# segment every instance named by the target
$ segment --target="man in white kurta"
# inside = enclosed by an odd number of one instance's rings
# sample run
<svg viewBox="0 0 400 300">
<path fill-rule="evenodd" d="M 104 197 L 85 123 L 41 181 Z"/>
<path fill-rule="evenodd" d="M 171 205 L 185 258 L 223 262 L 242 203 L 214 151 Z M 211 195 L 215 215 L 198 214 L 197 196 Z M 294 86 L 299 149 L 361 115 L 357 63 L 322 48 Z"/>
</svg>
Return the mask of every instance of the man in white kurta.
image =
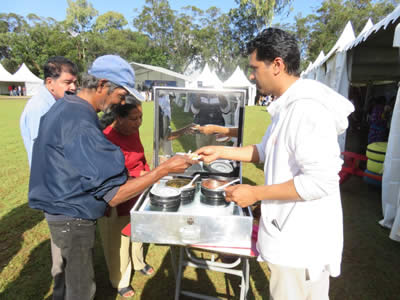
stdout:
<svg viewBox="0 0 400 300">
<path fill-rule="evenodd" d="M 338 137 L 348 126 L 347 116 L 354 110 L 352 103 L 328 87 L 316 81 L 298 78 L 300 57 L 296 41 L 291 35 L 279 29 L 268 28 L 248 44 L 250 66 L 253 70 L 250 79 L 256 81 L 257 87 L 261 94 L 274 96 L 274 100 L 269 103 L 267 108 L 272 120 L 260 144 L 236 148 L 211 146 L 202 148 L 196 151 L 207 162 L 220 158 L 252 162 L 264 162 L 265 186 L 237 185 L 226 188 L 226 200 L 235 202 L 244 208 L 261 200 L 261 215 L 257 246 L 259 253 L 259 260 L 266 261 L 271 272 L 269 284 L 271 300 L 302 299 L 324 300 L 329 298 L 329 276 L 339 276 L 343 244 L 343 225 L 338 173 L 342 165 Z"/>
</svg>

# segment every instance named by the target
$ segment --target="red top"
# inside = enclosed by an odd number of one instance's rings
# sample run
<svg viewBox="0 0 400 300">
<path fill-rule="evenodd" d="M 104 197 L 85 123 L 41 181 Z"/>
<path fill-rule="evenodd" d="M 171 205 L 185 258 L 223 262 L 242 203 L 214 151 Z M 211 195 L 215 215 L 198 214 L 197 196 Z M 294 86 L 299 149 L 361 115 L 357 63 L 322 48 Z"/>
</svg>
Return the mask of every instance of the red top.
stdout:
<svg viewBox="0 0 400 300">
<path fill-rule="evenodd" d="M 125 159 L 125 165 L 129 173 L 129 177 L 139 177 L 141 171 L 151 171 L 146 161 L 144 153 L 144 149 L 140 139 L 139 130 L 128 136 L 122 135 L 110 126 L 109 126 L 104 129 L 103 133 L 105 134 L 106 138 L 116 145 L 119 146 L 124 155 Z M 139 196 L 137 196 L 125 202 L 118 205 L 117 210 L 118 216 L 124 216 L 128 215 L 131 209 Z"/>
</svg>

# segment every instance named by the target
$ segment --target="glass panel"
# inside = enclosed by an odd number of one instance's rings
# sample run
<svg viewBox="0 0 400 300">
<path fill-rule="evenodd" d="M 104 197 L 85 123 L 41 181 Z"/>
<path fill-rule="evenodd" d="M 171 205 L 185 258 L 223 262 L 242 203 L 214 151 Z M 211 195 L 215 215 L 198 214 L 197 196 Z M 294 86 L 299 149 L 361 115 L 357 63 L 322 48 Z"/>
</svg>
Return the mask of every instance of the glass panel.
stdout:
<svg viewBox="0 0 400 300">
<path fill-rule="evenodd" d="M 160 163 L 165 159 L 177 153 L 184 153 L 193 152 L 197 149 L 204 146 L 211 145 L 240 146 L 242 142 L 242 135 L 244 108 L 244 100 L 246 91 L 240 90 L 185 89 L 175 88 L 161 88 L 156 87 L 154 90 L 155 98 L 155 156 L 156 160 Z"/>
</svg>

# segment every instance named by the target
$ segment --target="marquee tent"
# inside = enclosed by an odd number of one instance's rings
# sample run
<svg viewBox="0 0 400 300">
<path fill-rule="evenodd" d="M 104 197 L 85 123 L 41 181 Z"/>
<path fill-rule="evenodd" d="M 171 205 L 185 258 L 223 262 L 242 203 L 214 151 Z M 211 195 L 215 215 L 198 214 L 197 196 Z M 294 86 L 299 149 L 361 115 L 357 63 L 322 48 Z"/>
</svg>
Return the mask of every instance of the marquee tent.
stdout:
<svg viewBox="0 0 400 300">
<path fill-rule="evenodd" d="M 198 77 L 193 80 L 193 82 L 196 86 L 194 87 L 203 87 L 220 88 L 222 87 L 222 83 L 221 81 L 216 74 L 216 73 L 211 71 L 208 65 L 207 63 Z"/>
<path fill-rule="evenodd" d="M 0 63 L 0 94 L 9 95 L 8 86 L 14 84 L 12 76 Z"/>
<path fill-rule="evenodd" d="M 355 39 L 344 46 L 341 51 L 338 47 L 331 59 L 336 59 L 336 66 L 339 66 L 342 71 L 332 70 L 337 73 L 335 83 L 339 83 L 370 86 L 383 83 L 400 81 L 400 67 L 399 50 L 394 47 L 400 47 L 395 35 L 396 27 L 400 26 L 400 4 L 394 11 L 379 22 L 372 26 L 367 22 L 362 33 Z M 391 228 L 391 232 L 390 236 L 393 240 L 400 241 L 400 145 L 398 142 L 400 138 L 400 90 L 398 90 L 395 107 L 392 116 L 391 127 L 385 161 L 382 183 L 382 206 L 384 219 L 379 223 L 383 226 Z M 319 67 L 326 71 L 329 60 L 322 63 Z M 343 95 L 348 96 L 348 89 L 340 87 Z M 332 86 L 332 82 L 326 81 L 328 85 Z"/>
<path fill-rule="evenodd" d="M 152 81 L 153 82 L 163 83 L 166 85 L 173 85 L 179 87 L 185 87 L 191 79 L 190 77 L 161 67 L 138 63 L 134 62 L 130 62 L 135 71 L 136 79 L 136 84 L 144 86 L 148 82 Z"/>
<path fill-rule="evenodd" d="M 25 84 L 26 90 L 26 96 L 31 96 L 35 94 L 36 93 L 43 82 L 43 80 L 38 77 L 31 72 L 24 62 L 20 67 L 12 76 L 13 82 L 17 84 L 20 83 Z"/>
<path fill-rule="evenodd" d="M 254 105 L 256 94 L 256 89 L 255 85 L 250 82 L 247 78 L 244 73 L 240 68 L 238 65 L 237 67 L 232 75 L 223 83 L 223 87 L 226 88 L 233 88 L 246 89 L 248 98 L 248 102 L 247 105 Z"/>
</svg>

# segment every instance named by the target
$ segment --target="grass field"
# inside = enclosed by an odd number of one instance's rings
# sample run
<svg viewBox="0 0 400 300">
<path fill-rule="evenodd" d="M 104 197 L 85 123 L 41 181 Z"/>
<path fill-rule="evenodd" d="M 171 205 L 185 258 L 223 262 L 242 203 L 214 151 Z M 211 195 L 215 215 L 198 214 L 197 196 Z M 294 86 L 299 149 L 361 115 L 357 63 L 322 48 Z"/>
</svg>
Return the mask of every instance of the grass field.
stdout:
<svg viewBox="0 0 400 300">
<path fill-rule="evenodd" d="M 0 98 L 0 279 L 0 300 L 51 299 L 52 287 L 49 234 L 48 229 L 41 212 L 30 209 L 27 204 L 28 176 L 29 172 L 26 155 L 20 135 L 18 121 L 26 100 L 5 100 Z M 352 178 L 342 186 L 344 218 L 345 244 L 341 276 L 331 281 L 330 299 L 399 299 L 400 291 L 400 243 L 393 242 L 388 237 L 388 230 L 378 226 L 377 221 L 381 219 L 380 190 L 366 185 L 360 178 Z M 136 273 L 131 283 L 136 291 L 135 299 L 173 299 L 175 285 L 168 248 L 160 245 L 149 245 L 146 249 L 148 263 L 155 267 L 157 273 L 150 278 Z M 223 274 L 187 268 L 184 274 L 183 288 L 209 294 L 224 299 L 238 299 L 239 289 L 239 280 L 229 275 L 225 278 Z M 259 142 L 269 122 L 269 117 L 264 107 L 250 107 L 246 109 L 244 144 L 250 144 Z M 250 289 L 247 299 L 268 299 L 267 267 L 252 259 L 250 265 Z M 100 243 L 96 242 L 95 265 L 97 288 L 97 299 L 121 299 L 110 286 Z M 147 157 L 150 162 L 152 157 L 153 115 L 153 103 L 144 103 L 144 123 L 141 129 L 141 135 Z M 263 173 L 260 165 L 246 164 L 243 170 L 244 183 L 263 184 Z"/>
</svg>

